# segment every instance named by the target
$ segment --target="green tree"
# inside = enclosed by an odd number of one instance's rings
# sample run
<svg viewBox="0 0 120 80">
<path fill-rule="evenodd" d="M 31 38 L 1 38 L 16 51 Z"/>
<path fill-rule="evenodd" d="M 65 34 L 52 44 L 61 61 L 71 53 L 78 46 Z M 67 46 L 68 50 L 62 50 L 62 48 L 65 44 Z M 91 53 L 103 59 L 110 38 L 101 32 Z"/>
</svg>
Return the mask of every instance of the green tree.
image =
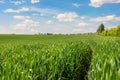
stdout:
<svg viewBox="0 0 120 80">
<path fill-rule="evenodd" d="M 100 33 L 100 35 L 107 36 L 120 36 L 120 25 L 116 26 L 118 27 L 114 27 L 107 30 L 105 30 Z"/>
<path fill-rule="evenodd" d="M 100 24 L 96 32 L 97 34 L 102 33 L 105 29 L 104 24 Z"/>
</svg>

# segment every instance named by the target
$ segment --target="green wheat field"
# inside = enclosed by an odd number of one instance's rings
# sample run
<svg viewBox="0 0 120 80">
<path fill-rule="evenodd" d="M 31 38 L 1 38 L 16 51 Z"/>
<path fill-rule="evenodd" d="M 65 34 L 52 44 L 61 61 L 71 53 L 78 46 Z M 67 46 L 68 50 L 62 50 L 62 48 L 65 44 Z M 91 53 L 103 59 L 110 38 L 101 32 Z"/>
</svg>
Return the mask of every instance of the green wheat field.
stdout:
<svg viewBox="0 0 120 80">
<path fill-rule="evenodd" d="M 120 80 L 120 38 L 118 37 L 106 37 L 95 35 L 0 35 L 0 80 Z"/>
</svg>

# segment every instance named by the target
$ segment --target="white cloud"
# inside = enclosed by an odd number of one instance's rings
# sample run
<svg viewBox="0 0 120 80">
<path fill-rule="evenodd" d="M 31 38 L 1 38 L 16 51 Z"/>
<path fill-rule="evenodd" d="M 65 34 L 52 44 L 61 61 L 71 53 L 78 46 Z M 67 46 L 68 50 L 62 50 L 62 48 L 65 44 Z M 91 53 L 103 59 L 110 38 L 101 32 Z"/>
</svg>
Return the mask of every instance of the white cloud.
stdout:
<svg viewBox="0 0 120 80">
<path fill-rule="evenodd" d="M 94 24 L 94 23 L 87 22 L 83 20 L 80 22 L 75 23 L 77 24 L 73 29 L 71 32 L 76 34 L 77 33 L 84 33 L 95 32 L 96 28 Z"/>
<path fill-rule="evenodd" d="M 85 19 L 86 17 L 85 16 L 81 16 L 80 19 Z"/>
<path fill-rule="evenodd" d="M 31 27 L 30 32 L 36 33 L 37 31 L 38 33 L 38 31 L 32 28 Z"/>
<path fill-rule="evenodd" d="M 9 1 L 15 5 L 19 5 L 23 3 L 23 1 Z"/>
<path fill-rule="evenodd" d="M 84 23 L 86 24 L 80 24 L 83 26 L 74 28 L 72 32 L 75 33 L 85 33 L 96 32 L 96 26 L 92 24 L 94 23 L 86 23 L 88 24 Z"/>
<path fill-rule="evenodd" d="M 48 24 L 53 24 L 53 21 L 49 20 L 45 23 Z"/>
<path fill-rule="evenodd" d="M 39 16 L 37 15 L 44 16 L 46 15 L 47 16 L 52 16 L 57 14 L 61 12 L 60 11 L 55 9 L 43 8 L 29 7 L 31 8 L 27 7 L 21 7 L 23 8 L 16 9 L 10 8 L 3 11 L 3 12 L 8 13 L 14 13 L 27 12 L 35 12 L 31 15 L 35 16 Z"/>
<path fill-rule="evenodd" d="M 47 15 L 45 14 L 50 15 L 55 15 L 59 13 L 59 10 L 47 8 L 41 8 L 31 7 L 30 10 L 34 12 L 38 12 L 43 15 Z"/>
<path fill-rule="evenodd" d="M 11 9 L 11 8 L 4 11 L 6 13 L 11 13 L 12 12 L 17 13 L 29 11 L 31 9 L 24 7 L 20 8 L 22 9 L 16 9 L 18 10 Z"/>
<path fill-rule="evenodd" d="M 95 7 L 99 7 L 106 3 L 120 3 L 120 0 L 90 0 L 91 3 L 88 5 Z"/>
<path fill-rule="evenodd" d="M 80 27 L 84 27 L 88 26 L 88 23 L 84 22 L 79 22 L 77 26 Z"/>
<path fill-rule="evenodd" d="M 22 22 L 15 25 L 14 24 L 14 28 L 13 26 L 14 30 L 28 30 L 33 31 L 34 28 L 38 26 L 39 26 L 39 22 L 28 19 L 24 20 Z"/>
<path fill-rule="evenodd" d="M 73 22 L 75 19 L 76 18 L 79 16 L 74 12 L 65 12 L 67 13 L 62 13 L 57 15 L 55 18 L 62 22 Z"/>
<path fill-rule="evenodd" d="M 109 16 L 99 17 L 90 19 L 90 21 L 95 22 L 104 22 L 102 23 L 111 22 L 116 22 L 120 21 L 120 17 L 119 17 L 115 15 L 107 15 Z"/>
<path fill-rule="evenodd" d="M 76 29 L 72 29 L 74 30 L 71 32 L 76 33 L 84 33 L 88 32 L 84 29 L 80 28 Z"/>
<path fill-rule="evenodd" d="M 75 7 L 78 7 L 76 8 L 80 7 L 80 4 L 76 3 L 71 4 Z"/>
<path fill-rule="evenodd" d="M 33 13 L 35 14 L 31 14 L 34 16 L 39 16 L 39 14 Z"/>
<path fill-rule="evenodd" d="M 43 17 L 45 14 L 40 13 L 40 14 L 35 13 L 31 15 L 35 16 L 39 16 Z"/>
<path fill-rule="evenodd" d="M 32 4 L 37 3 L 41 2 L 39 1 L 41 0 L 31 0 L 31 2 Z"/>
<path fill-rule="evenodd" d="M 95 32 L 96 30 L 92 28 L 76 28 L 78 29 L 73 29 L 72 33 L 86 33 Z"/>
<path fill-rule="evenodd" d="M 27 16 L 16 15 L 12 17 L 15 19 L 21 20 L 30 19 L 30 18 L 31 17 Z"/>
<path fill-rule="evenodd" d="M 40 16 L 44 16 L 45 15 L 41 13 Z"/>
</svg>

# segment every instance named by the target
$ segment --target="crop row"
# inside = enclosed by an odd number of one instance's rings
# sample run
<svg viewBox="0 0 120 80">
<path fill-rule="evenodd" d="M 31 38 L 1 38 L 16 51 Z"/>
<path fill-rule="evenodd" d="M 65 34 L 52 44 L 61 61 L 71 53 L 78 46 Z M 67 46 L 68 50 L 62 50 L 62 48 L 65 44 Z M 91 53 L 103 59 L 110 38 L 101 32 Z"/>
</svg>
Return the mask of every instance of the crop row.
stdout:
<svg viewBox="0 0 120 80">
<path fill-rule="evenodd" d="M 60 44 L 45 45 L 43 44 L 29 44 L 14 47 L 6 49 L 1 51 L 0 56 L 0 79 L 3 80 L 74 80 L 83 79 L 87 73 L 90 63 L 92 51 L 91 51 L 90 47 L 82 42 L 70 42 L 72 43 Z"/>
</svg>

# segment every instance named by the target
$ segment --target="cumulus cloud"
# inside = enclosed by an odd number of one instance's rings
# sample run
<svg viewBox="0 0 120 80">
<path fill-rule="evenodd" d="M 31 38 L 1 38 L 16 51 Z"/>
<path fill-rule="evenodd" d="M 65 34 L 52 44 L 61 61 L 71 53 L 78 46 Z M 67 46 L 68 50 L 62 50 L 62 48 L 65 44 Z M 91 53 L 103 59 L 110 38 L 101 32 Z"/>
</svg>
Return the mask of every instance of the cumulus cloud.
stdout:
<svg viewBox="0 0 120 80">
<path fill-rule="evenodd" d="M 27 16 L 16 15 L 12 17 L 15 19 L 21 20 L 30 19 L 30 18 L 31 17 Z"/>
<path fill-rule="evenodd" d="M 116 22 L 120 21 L 120 17 L 119 17 L 115 15 L 107 15 L 109 16 L 99 17 L 90 19 L 90 21 L 95 22 L 105 22 L 103 23 L 110 22 Z"/>
<path fill-rule="evenodd" d="M 41 2 L 39 1 L 41 0 L 31 0 L 31 2 L 32 4 L 37 3 Z"/>
<path fill-rule="evenodd" d="M 77 26 L 80 27 L 84 27 L 88 26 L 88 23 L 84 22 L 79 22 Z"/>
<path fill-rule="evenodd" d="M 88 5 L 95 7 L 99 7 L 106 3 L 120 3 L 120 0 L 90 0 L 91 3 Z"/>
<path fill-rule="evenodd" d="M 53 24 L 53 21 L 49 20 L 45 23 L 48 24 Z"/>
<path fill-rule="evenodd" d="M 11 9 L 4 10 L 5 13 L 13 13 L 11 12 L 17 13 L 29 11 L 31 9 L 24 7 L 20 8 L 22 9 L 16 9 L 16 10 L 9 8 Z"/>
<path fill-rule="evenodd" d="M 14 28 L 13 26 L 14 30 L 27 30 L 34 31 L 34 27 L 35 27 L 39 26 L 39 22 L 28 19 L 27 19 L 25 20 L 24 20 L 21 22 L 15 25 L 14 24 Z"/>
<path fill-rule="evenodd" d="M 76 3 L 71 4 L 75 7 L 78 7 L 76 8 L 80 7 L 80 4 Z"/>
<path fill-rule="evenodd" d="M 74 12 L 65 12 L 67 13 L 62 13 L 57 15 L 55 18 L 57 19 L 61 22 L 73 22 L 75 19 L 76 18 L 79 16 Z"/>
</svg>

